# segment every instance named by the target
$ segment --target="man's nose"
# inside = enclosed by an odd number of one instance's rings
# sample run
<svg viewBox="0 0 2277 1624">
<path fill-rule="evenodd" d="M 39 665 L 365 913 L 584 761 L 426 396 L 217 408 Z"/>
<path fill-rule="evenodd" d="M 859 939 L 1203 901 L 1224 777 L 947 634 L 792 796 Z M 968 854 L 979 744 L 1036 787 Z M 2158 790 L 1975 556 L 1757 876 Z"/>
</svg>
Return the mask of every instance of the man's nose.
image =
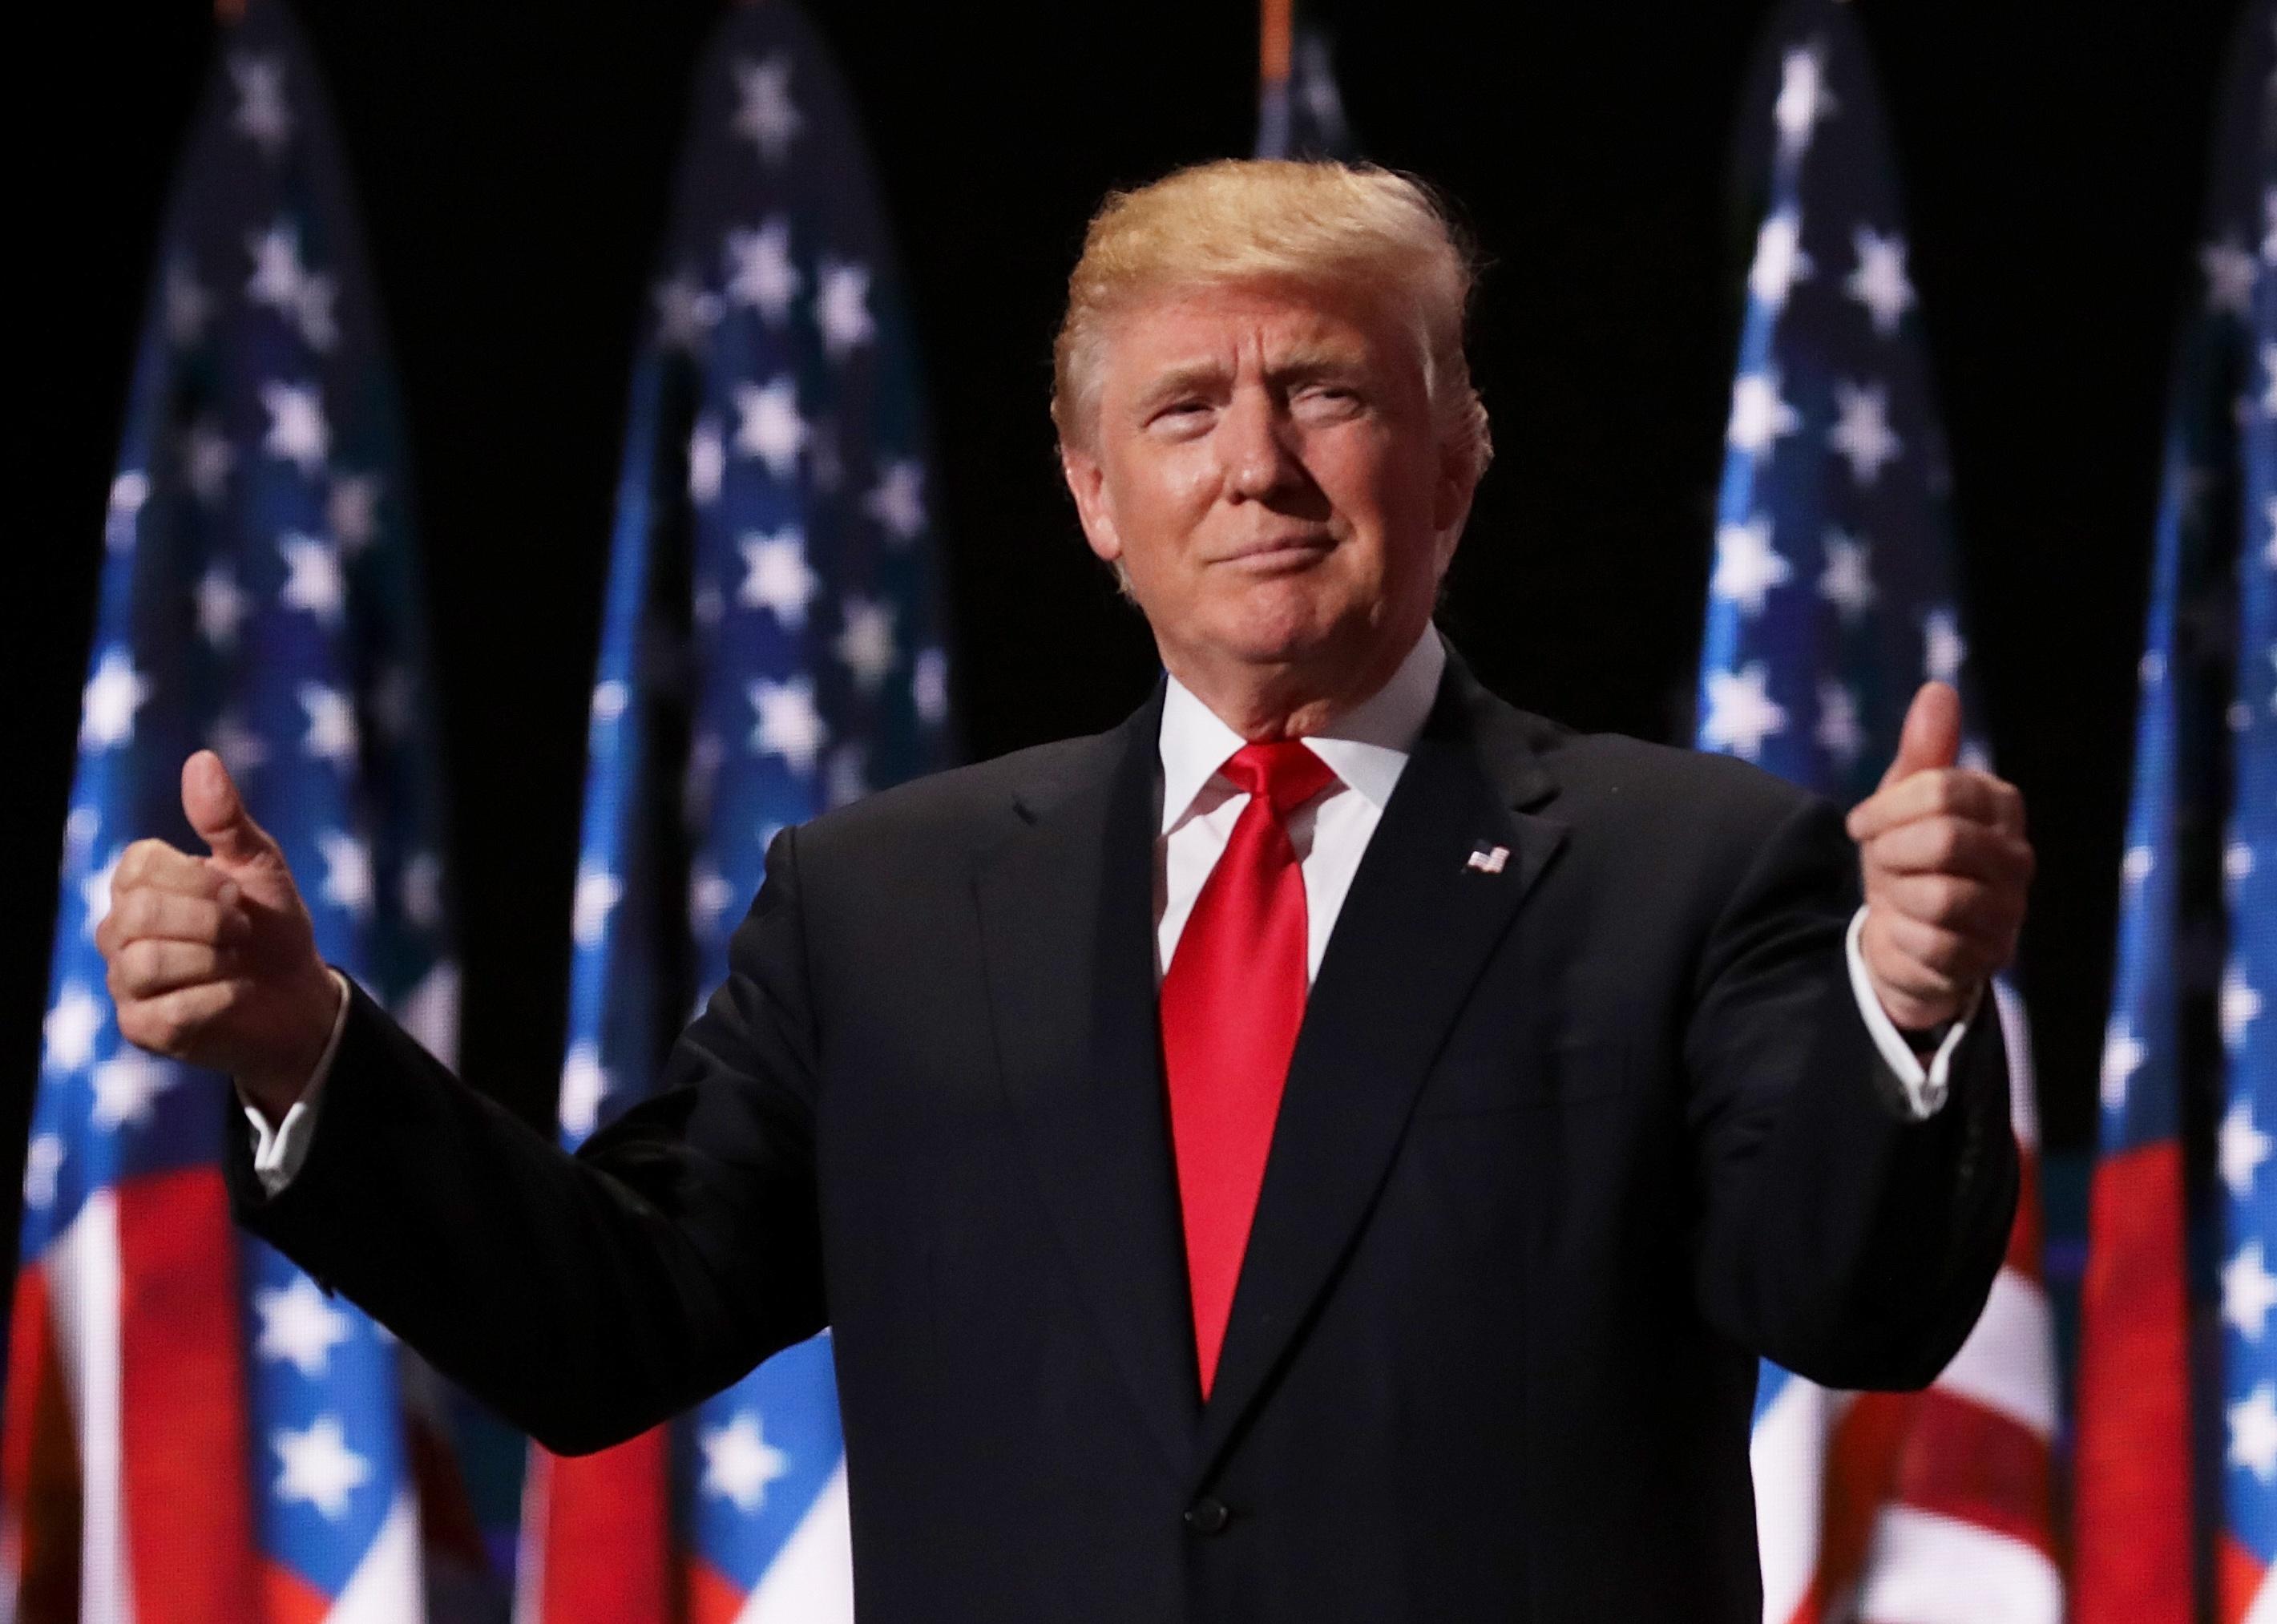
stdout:
<svg viewBox="0 0 2277 1624">
<path fill-rule="evenodd" d="M 1291 424 L 1268 390 L 1252 389 L 1237 393 L 1218 428 L 1231 494 L 1250 499 L 1260 499 L 1289 487 L 1301 478 L 1301 465 L 1289 438 Z"/>
</svg>

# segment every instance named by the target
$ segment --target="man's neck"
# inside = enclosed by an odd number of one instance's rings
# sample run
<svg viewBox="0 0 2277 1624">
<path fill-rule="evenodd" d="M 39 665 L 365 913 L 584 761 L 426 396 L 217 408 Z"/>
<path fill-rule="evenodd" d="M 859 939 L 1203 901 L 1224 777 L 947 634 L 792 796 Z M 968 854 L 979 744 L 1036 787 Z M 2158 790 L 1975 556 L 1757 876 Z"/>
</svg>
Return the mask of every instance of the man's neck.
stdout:
<svg viewBox="0 0 2277 1624">
<path fill-rule="evenodd" d="M 1384 643 L 1361 664 L 1325 671 L 1311 667 L 1264 667 L 1243 666 L 1226 670 L 1183 670 L 1165 654 L 1166 669 L 1227 727 L 1251 743 L 1315 736 L 1328 731 L 1334 722 L 1377 695 L 1414 652 L 1417 637 Z M 1427 622 L 1421 637 L 1436 636 Z"/>
</svg>

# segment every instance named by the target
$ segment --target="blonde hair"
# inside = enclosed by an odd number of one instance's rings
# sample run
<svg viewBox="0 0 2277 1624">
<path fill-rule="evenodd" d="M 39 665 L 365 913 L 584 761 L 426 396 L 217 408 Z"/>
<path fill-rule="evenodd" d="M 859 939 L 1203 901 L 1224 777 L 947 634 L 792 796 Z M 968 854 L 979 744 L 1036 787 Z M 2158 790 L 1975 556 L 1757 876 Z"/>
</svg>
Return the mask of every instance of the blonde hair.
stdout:
<svg viewBox="0 0 2277 1624">
<path fill-rule="evenodd" d="M 1401 299 L 1419 339 L 1428 391 L 1443 435 L 1461 442 L 1474 461 L 1473 476 L 1483 471 L 1493 453 L 1486 410 L 1471 382 L 1465 349 L 1466 311 L 1477 271 L 1474 257 L 1443 206 L 1422 182 L 1372 165 L 1284 160 L 1223 160 L 1183 169 L 1136 190 L 1110 194 L 1091 222 L 1070 282 L 1067 307 L 1055 344 L 1052 414 L 1063 444 L 1084 446 L 1096 422 L 1098 377 L 1108 328 L 1117 316 L 1144 299 L 1182 289 L 1226 284 L 1286 281 L 1319 288 L 1366 290 Z"/>
</svg>

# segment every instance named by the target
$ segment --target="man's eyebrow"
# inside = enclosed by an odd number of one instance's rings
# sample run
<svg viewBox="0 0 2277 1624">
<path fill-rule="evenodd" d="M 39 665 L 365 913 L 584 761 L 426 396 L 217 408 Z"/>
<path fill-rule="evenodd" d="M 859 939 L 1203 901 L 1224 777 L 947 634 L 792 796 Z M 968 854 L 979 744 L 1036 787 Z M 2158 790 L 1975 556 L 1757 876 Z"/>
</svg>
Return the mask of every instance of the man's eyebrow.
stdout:
<svg viewBox="0 0 2277 1624">
<path fill-rule="evenodd" d="M 1138 400 L 1142 408 L 1151 408 L 1176 396 L 1206 392 L 1215 387 L 1222 387 L 1227 373 L 1222 364 L 1215 362 L 1199 362 L 1176 367 L 1152 378 L 1139 392 Z"/>
</svg>

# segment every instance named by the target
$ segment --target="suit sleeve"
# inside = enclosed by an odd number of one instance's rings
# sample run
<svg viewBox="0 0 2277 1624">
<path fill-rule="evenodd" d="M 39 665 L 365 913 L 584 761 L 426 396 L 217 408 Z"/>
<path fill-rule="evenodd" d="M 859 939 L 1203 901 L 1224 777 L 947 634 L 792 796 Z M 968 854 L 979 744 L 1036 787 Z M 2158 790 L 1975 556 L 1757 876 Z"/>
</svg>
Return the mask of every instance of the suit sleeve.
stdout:
<svg viewBox="0 0 2277 1624">
<path fill-rule="evenodd" d="M 1712 928 L 1702 954 L 1684 1047 L 1701 1194 L 1695 1282 L 1705 1314 L 1723 1332 L 1792 1370 L 1832 1387 L 1907 1388 L 1926 1385 L 1957 1352 L 1981 1311 L 2005 1251 L 2020 1182 L 1999 1021 L 1982 1015 L 1952 1055 L 1951 1094 L 1945 1109 L 1923 1120 L 1905 1109 L 1900 1084 L 1878 1055 L 1849 984 L 1843 935 L 1857 899 L 1856 856 L 1833 806 L 1816 797 L 1793 808 L 1757 848 Z"/>
<path fill-rule="evenodd" d="M 816 1057 L 793 834 L 771 849 L 765 885 L 731 944 L 729 976 L 670 1052 L 659 1091 L 569 1155 L 453 1076 L 355 988 L 315 1133 L 298 1176 L 272 1199 L 262 1191 L 240 1119 L 225 1134 L 227 1178 L 239 1222 L 370 1314 L 444 1371 L 557 1452 L 583 1453 L 631 1437 L 736 1379 L 767 1354 L 817 1331 L 826 1323 L 812 1147 Z"/>
</svg>

